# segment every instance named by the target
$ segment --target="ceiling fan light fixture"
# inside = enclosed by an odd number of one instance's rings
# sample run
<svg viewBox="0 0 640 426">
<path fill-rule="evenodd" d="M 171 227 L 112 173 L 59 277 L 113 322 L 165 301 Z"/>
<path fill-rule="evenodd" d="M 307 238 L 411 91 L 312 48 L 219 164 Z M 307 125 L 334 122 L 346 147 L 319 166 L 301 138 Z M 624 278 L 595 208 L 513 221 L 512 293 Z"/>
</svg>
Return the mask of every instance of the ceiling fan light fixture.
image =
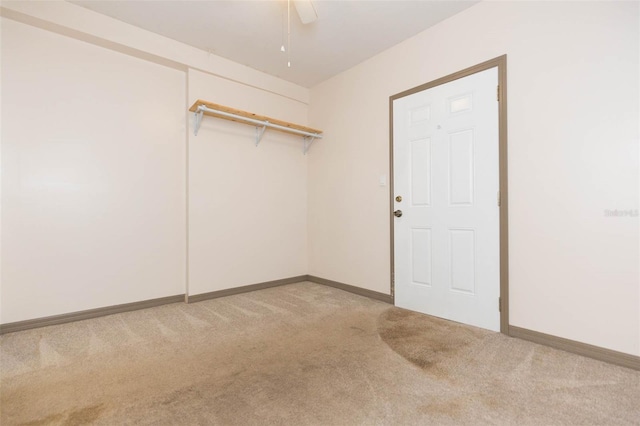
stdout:
<svg viewBox="0 0 640 426">
<path fill-rule="evenodd" d="M 314 6 L 311 0 L 294 0 L 294 4 L 301 21 L 304 24 L 308 24 L 316 20 L 318 16 Z"/>
</svg>

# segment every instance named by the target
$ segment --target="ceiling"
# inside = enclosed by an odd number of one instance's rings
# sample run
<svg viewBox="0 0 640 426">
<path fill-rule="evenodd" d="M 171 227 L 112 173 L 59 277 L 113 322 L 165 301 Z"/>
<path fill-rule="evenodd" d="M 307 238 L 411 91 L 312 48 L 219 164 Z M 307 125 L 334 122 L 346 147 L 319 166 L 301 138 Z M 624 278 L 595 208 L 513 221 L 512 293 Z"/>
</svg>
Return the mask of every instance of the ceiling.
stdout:
<svg viewBox="0 0 640 426">
<path fill-rule="evenodd" d="M 291 1 L 291 47 L 288 53 L 280 50 L 282 44 L 287 44 L 287 1 L 245 1 L 241 0 L 227 1 L 152 0 L 140 1 L 100 0 L 79 0 L 72 3 L 231 60 L 305 87 L 311 87 L 357 64 L 471 6 L 478 1 L 442 0 L 347 1 L 313 0 L 318 17 L 316 21 L 303 26 Z M 287 67 L 288 54 L 290 54 L 291 68 Z"/>
</svg>

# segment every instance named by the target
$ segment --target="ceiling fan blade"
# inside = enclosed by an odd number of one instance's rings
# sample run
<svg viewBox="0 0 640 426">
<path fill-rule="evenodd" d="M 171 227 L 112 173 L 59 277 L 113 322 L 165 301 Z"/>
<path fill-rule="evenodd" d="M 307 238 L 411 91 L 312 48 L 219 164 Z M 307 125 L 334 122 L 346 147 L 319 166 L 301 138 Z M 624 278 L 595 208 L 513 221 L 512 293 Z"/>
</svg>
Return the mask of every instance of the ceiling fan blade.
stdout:
<svg viewBox="0 0 640 426">
<path fill-rule="evenodd" d="M 301 21 L 304 25 L 312 22 L 316 20 L 318 16 L 314 6 L 311 0 L 294 0 L 294 4 Z"/>
</svg>

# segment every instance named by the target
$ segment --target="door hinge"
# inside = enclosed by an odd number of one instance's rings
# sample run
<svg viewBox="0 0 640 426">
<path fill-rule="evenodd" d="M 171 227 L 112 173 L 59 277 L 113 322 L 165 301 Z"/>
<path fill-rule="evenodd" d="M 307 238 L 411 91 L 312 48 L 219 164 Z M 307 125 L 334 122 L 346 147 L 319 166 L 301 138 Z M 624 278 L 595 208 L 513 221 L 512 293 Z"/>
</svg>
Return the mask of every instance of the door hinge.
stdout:
<svg viewBox="0 0 640 426">
<path fill-rule="evenodd" d="M 498 302 L 498 306 L 499 312 L 502 312 L 502 308 L 501 299 L 499 296 Z"/>
<path fill-rule="evenodd" d="M 500 87 L 498 84 L 497 89 L 497 101 L 500 101 Z"/>
<path fill-rule="evenodd" d="M 500 208 L 501 204 L 501 193 L 499 190 L 497 193 L 497 204 Z"/>
</svg>

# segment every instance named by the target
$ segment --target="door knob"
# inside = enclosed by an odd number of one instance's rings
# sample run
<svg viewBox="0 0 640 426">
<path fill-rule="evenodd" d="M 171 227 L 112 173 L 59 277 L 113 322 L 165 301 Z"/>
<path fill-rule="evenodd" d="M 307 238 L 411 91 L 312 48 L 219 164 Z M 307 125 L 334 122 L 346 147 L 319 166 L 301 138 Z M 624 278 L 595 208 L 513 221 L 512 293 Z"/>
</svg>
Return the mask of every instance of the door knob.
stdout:
<svg viewBox="0 0 640 426">
<path fill-rule="evenodd" d="M 394 216 L 399 217 L 401 217 L 403 213 L 402 212 L 401 210 L 397 210 L 393 212 Z"/>
</svg>

